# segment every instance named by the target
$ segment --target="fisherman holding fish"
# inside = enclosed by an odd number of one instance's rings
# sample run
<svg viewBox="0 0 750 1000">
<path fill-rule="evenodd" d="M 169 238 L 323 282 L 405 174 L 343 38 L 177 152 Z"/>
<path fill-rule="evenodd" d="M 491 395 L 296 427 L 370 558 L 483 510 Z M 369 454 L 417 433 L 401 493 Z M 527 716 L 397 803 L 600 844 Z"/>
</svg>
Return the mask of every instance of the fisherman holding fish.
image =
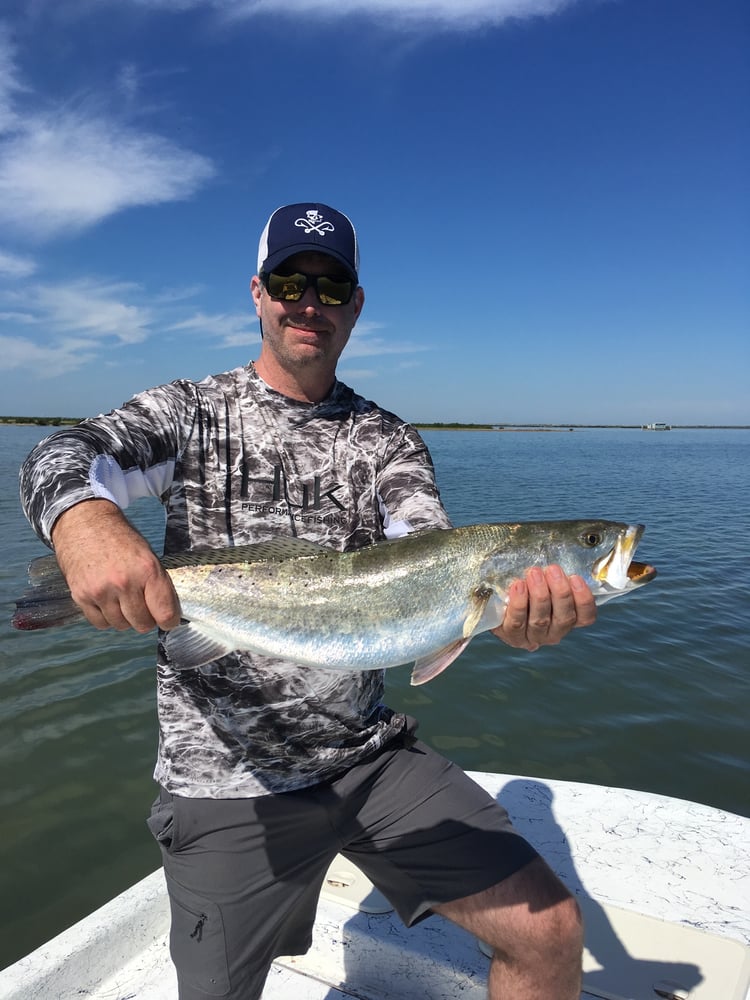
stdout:
<svg viewBox="0 0 750 1000">
<path fill-rule="evenodd" d="M 182 380 L 147 390 L 112 412 L 59 431 L 38 445 L 21 469 L 22 502 L 33 528 L 53 549 L 77 606 L 96 628 L 159 630 L 157 681 L 160 736 L 155 777 L 160 789 L 148 823 L 161 848 L 172 911 L 171 949 L 178 976 L 180 1000 L 259 999 L 273 957 L 307 951 L 323 874 L 338 851 L 356 863 L 388 897 L 407 926 L 438 912 L 493 946 L 488 996 L 508 1000 L 578 1000 L 581 980 L 582 926 L 577 904 L 533 848 L 515 832 L 504 809 L 455 766 L 415 737 L 416 722 L 383 704 L 383 670 L 331 670 L 243 649 L 226 652 L 211 629 L 193 633 L 183 658 L 167 640 L 185 629 L 177 591 L 167 569 L 122 513 L 137 497 L 156 496 L 166 508 L 165 554 L 251 545 L 267 546 L 269 566 L 285 561 L 286 543 L 349 552 L 425 529 L 450 529 L 426 447 L 416 430 L 337 380 L 336 365 L 364 305 L 357 236 L 349 218 L 323 203 L 302 203 L 276 209 L 263 231 L 251 291 L 263 338 L 257 361 L 196 383 Z M 510 585 L 496 635 L 511 646 L 529 650 L 558 642 L 571 630 L 595 619 L 595 599 L 583 578 L 553 565 L 530 568 Z"/>
</svg>

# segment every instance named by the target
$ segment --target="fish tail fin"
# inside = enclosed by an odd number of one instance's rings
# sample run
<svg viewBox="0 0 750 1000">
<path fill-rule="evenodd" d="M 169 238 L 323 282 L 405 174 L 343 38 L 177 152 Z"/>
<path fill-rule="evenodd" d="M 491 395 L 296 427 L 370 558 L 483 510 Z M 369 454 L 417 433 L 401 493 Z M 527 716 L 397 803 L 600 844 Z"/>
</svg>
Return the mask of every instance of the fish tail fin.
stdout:
<svg viewBox="0 0 750 1000">
<path fill-rule="evenodd" d="M 15 602 L 16 610 L 11 620 L 12 627 L 21 630 L 35 630 L 67 624 L 84 620 L 83 613 L 73 600 L 66 582 L 53 555 L 39 558 L 31 563 L 28 569 L 30 586 Z"/>
</svg>

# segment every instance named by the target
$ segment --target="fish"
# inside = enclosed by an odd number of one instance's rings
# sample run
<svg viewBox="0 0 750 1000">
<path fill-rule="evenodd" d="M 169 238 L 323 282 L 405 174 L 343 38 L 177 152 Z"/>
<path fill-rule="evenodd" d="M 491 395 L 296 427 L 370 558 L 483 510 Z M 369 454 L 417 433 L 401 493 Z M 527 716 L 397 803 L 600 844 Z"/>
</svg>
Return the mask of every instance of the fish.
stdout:
<svg viewBox="0 0 750 1000">
<path fill-rule="evenodd" d="M 196 549 L 160 558 L 172 581 L 181 604 L 182 623 L 162 636 L 170 662 L 176 669 L 196 669 L 236 649 L 281 658 L 305 666 L 345 671 L 375 670 L 413 663 L 411 684 L 422 685 L 446 669 L 478 634 L 502 625 L 511 584 L 532 567 L 559 564 L 567 574 L 579 574 L 588 584 L 598 605 L 643 586 L 657 575 L 653 566 L 632 559 L 645 527 L 611 520 L 576 520 L 482 523 L 443 529 L 427 529 L 344 553 L 302 539 L 281 537 L 261 543 L 217 549 Z M 30 587 L 17 601 L 12 623 L 16 629 L 33 630 L 82 620 L 53 555 L 36 560 L 29 566 Z"/>
</svg>

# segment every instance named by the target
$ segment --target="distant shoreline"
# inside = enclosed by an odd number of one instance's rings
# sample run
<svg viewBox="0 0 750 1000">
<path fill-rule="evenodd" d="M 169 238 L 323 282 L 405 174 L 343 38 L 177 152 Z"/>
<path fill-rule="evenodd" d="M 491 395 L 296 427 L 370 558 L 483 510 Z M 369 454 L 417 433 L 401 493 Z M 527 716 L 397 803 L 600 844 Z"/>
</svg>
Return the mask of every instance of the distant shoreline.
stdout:
<svg viewBox="0 0 750 1000">
<path fill-rule="evenodd" d="M 550 425 L 530 426 L 501 425 L 495 426 L 482 426 L 470 424 L 464 425 L 449 425 L 414 423 L 413 425 L 419 430 L 452 431 L 472 431 L 496 433 L 524 433 L 529 432 L 554 433 L 574 430 L 573 426 L 554 426 Z"/>
<path fill-rule="evenodd" d="M 35 417 L 25 416 L 21 417 L 9 416 L 0 416 L 0 426 L 36 426 L 53 427 L 74 426 L 80 423 L 84 418 L 56 417 Z"/>
<path fill-rule="evenodd" d="M 645 428 L 640 424 L 581 424 L 567 423 L 513 424 L 442 423 L 440 422 L 430 423 L 411 421 L 418 430 L 453 431 L 510 432 L 515 433 L 544 432 L 569 432 L 577 430 L 598 429 L 623 429 L 640 430 Z M 0 416 L 0 426 L 22 426 L 59 427 L 75 426 L 86 418 L 34 416 Z M 750 430 L 750 425 L 669 424 L 672 430 L 687 429 L 707 429 Z"/>
<path fill-rule="evenodd" d="M 419 421 L 410 421 L 419 431 L 481 431 L 501 433 L 527 434 L 537 432 L 546 433 L 558 431 L 602 430 L 615 430 L 638 431 L 644 429 L 643 424 L 497 424 L 423 423 Z M 0 417 L 0 426 L 19 427 L 73 427 L 87 418 L 83 417 Z M 713 431 L 750 431 L 750 424 L 669 424 L 671 430 L 696 431 L 700 430 Z"/>
<path fill-rule="evenodd" d="M 464 431 L 469 430 L 500 433 L 505 432 L 570 432 L 578 430 L 599 429 L 614 429 L 645 430 L 644 425 L 638 424 L 504 424 L 491 425 L 487 424 L 431 423 L 411 422 L 419 430 L 452 431 Z M 686 429 L 701 429 L 712 430 L 716 429 L 743 430 L 750 430 L 750 425 L 687 425 L 671 424 L 669 429 L 673 430 Z"/>
</svg>

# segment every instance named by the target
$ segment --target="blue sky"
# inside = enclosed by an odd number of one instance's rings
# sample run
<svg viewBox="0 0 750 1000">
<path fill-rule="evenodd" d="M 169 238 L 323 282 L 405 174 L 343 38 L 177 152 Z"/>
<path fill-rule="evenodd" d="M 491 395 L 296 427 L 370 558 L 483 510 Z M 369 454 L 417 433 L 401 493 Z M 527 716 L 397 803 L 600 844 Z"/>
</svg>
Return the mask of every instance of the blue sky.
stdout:
<svg viewBox="0 0 750 1000">
<path fill-rule="evenodd" d="M 196 0 L 6 0 L 0 10 L 0 414 L 85 415 L 108 410 L 140 389 L 179 377 L 198 378 L 245 363 L 259 352 L 259 333 L 249 294 L 260 230 L 278 205 L 312 198 L 350 214 L 360 235 L 366 306 L 338 372 L 360 392 L 414 421 L 600 423 L 750 423 L 750 104 L 750 14 L 743 0 Z"/>
</svg>

